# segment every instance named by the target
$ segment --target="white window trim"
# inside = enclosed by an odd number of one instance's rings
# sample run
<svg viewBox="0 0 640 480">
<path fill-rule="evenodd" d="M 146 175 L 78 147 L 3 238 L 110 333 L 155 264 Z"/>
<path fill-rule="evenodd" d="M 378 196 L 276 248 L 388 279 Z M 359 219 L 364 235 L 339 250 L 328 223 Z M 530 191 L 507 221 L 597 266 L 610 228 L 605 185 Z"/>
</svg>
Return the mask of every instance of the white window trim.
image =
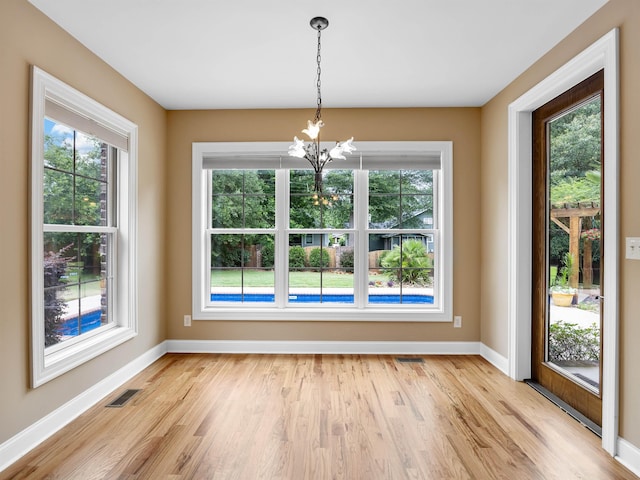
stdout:
<svg viewBox="0 0 640 480">
<path fill-rule="evenodd" d="M 192 314 L 193 320 L 234 320 L 335 321 L 433 322 L 451 322 L 453 303 L 453 144 L 449 141 L 426 141 L 422 142 L 357 142 L 358 154 L 408 153 L 431 153 L 440 156 L 441 162 L 440 172 L 442 188 L 437 204 L 439 209 L 436 213 L 441 220 L 441 245 L 438 261 L 441 267 L 438 271 L 439 276 L 435 281 L 441 288 L 441 301 L 438 308 L 399 308 L 393 305 L 362 308 L 315 305 L 311 307 L 258 307 L 207 305 L 205 301 L 207 293 L 206 271 L 207 261 L 206 243 L 202 239 L 208 222 L 207 197 L 207 179 L 203 169 L 204 159 L 212 155 L 281 155 L 286 159 L 289 143 L 279 142 L 193 142 L 192 147 Z M 277 254 L 284 255 L 284 242 L 278 242 L 276 249 Z M 276 275 L 276 282 L 281 282 L 285 272 Z M 360 235 L 362 243 L 365 235 Z"/>
<path fill-rule="evenodd" d="M 128 120 L 38 68 L 34 66 L 32 72 L 31 135 L 31 345 L 31 384 L 35 388 L 107 351 L 137 335 L 137 264 L 137 126 Z M 44 216 L 43 207 L 43 174 L 45 105 L 47 101 L 53 101 L 126 139 L 128 144 L 128 152 L 120 151 L 117 185 L 118 217 L 116 265 L 117 277 L 113 285 L 113 323 L 110 327 L 98 329 L 91 334 L 84 335 L 67 346 L 45 350 L 44 343 L 44 310 L 43 247 Z"/>
</svg>

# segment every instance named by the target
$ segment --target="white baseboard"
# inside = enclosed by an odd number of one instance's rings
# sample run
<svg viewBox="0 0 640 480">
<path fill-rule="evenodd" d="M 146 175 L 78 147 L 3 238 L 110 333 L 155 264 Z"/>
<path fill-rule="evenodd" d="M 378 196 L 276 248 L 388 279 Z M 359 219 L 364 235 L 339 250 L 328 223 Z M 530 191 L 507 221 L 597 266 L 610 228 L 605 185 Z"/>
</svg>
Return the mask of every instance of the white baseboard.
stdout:
<svg viewBox="0 0 640 480">
<path fill-rule="evenodd" d="M 167 340 L 167 352 L 172 353 L 237 353 L 260 354 L 414 354 L 480 354 L 480 342 L 397 342 L 375 341 L 250 341 L 242 340 L 238 341 L 230 340 Z"/>
<path fill-rule="evenodd" d="M 503 356 L 492 349 L 481 343 L 480 346 L 480 355 L 503 373 L 508 376 L 509 366 L 509 359 Z"/>
<path fill-rule="evenodd" d="M 159 358 L 167 352 L 166 341 L 149 350 L 128 364 L 91 387 L 0 445 L 0 472 L 5 469 L 27 453 L 94 405 Z"/>
<path fill-rule="evenodd" d="M 505 374 L 508 369 L 508 360 L 490 348 L 479 342 L 357 342 L 329 341 L 239 341 L 167 340 L 156 346 L 32 425 L 0 445 L 0 472 L 5 469 L 43 441 L 55 433 L 166 353 L 244 353 L 267 354 L 339 354 L 433 355 L 437 354 L 480 355 Z M 619 437 L 616 459 L 635 474 L 640 476 L 640 448 Z"/>
<path fill-rule="evenodd" d="M 615 458 L 628 469 L 636 475 L 640 477 L 640 449 L 634 445 L 620 437 L 619 436 L 617 444 L 617 454 Z"/>
<path fill-rule="evenodd" d="M 255 341 L 204 340 L 167 340 L 167 351 L 171 353 L 234 353 L 257 354 L 402 354 L 426 355 L 441 354 L 480 355 L 505 374 L 508 375 L 508 359 L 480 342 L 399 342 L 377 341 Z"/>
</svg>

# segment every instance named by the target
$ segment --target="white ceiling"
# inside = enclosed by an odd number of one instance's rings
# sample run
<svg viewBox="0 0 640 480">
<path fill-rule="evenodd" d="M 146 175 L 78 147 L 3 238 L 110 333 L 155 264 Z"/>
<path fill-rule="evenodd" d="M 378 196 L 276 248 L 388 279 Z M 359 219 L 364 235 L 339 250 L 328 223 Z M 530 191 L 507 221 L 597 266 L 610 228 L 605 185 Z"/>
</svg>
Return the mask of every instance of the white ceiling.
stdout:
<svg viewBox="0 0 640 480">
<path fill-rule="evenodd" d="M 223 2 L 219 0 L 33 0 L 29 1 L 166 109 L 288 108 L 315 107 L 316 35 L 308 20 L 317 15 L 328 17 L 331 25 L 322 33 L 322 85 L 323 107 L 481 106 L 603 5 L 607 0 L 321 0 L 237 0 Z"/>
</svg>

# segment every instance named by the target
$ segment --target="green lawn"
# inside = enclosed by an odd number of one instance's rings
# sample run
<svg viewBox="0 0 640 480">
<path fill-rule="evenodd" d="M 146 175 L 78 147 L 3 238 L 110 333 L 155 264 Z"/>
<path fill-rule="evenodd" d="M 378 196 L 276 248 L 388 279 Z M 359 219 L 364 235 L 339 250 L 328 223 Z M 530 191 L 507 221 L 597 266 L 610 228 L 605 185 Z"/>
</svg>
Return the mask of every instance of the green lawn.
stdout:
<svg viewBox="0 0 640 480">
<path fill-rule="evenodd" d="M 83 274 L 81 276 L 81 282 L 80 289 L 82 293 L 82 297 L 92 296 L 101 294 L 100 276 L 96 275 Z M 77 282 L 77 278 L 72 277 L 62 295 L 63 300 L 66 301 L 77 300 L 79 297 L 79 286 Z"/>
<path fill-rule="evenodd" d="M 244 270 L 244 287 L 274 287 L 274 272 L 271 270 Z M 214 270 L 211 274 L 211 285 L 215 287 L 237 287 L 241 286 L 241 272 L 238 270 Z M 345 273 L 338 273 L 322 272 L 322 283 L 323 287 L 332 288 L 353 288 L 353 275 Z M 289 281 L 291 287 L 318 287 L 320 284 L 320 272 L 290 272 Z M 370 277 L 371 280 L 386 280 L 385 276 L 379 275 Z"/>
</svg>

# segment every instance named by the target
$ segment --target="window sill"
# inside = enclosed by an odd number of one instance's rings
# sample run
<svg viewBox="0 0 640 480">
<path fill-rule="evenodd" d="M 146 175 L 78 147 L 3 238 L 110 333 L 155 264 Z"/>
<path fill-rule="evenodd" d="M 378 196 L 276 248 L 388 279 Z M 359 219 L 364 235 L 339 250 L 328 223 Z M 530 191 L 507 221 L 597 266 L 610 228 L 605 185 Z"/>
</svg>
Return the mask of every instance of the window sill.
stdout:
<svg viewBox="0 0 640 480">
<path fill-rule="evenodd" d="M 137 333 L 134 329 L 122 327 L 114 327 L 83 341 L 44 356 L 44 364 L 41 370 L 34 373 L 33 386 L 36 387 L 43 384 L 64 373 L 92 359 L 130 339 L 135 337 Z"/>
<path fill-rule="evenodd" d="M 437 308 L 409 308 L 405 307 L 401 309 L 391 306 L 387 308 L 381 307 L 363 309 L 329 306 L 315 304 L 305 307 L 280 309 L 275 307 L 257 307 L 251 308 L 247 307 L 231 308 L 216 306 L 208 307 L 193 314 L 193 320 L 200 321 L 206 320 L 213 321 L 314 321 L 347 322 L 452 322 L 451 315 Z"/>
</svg>

